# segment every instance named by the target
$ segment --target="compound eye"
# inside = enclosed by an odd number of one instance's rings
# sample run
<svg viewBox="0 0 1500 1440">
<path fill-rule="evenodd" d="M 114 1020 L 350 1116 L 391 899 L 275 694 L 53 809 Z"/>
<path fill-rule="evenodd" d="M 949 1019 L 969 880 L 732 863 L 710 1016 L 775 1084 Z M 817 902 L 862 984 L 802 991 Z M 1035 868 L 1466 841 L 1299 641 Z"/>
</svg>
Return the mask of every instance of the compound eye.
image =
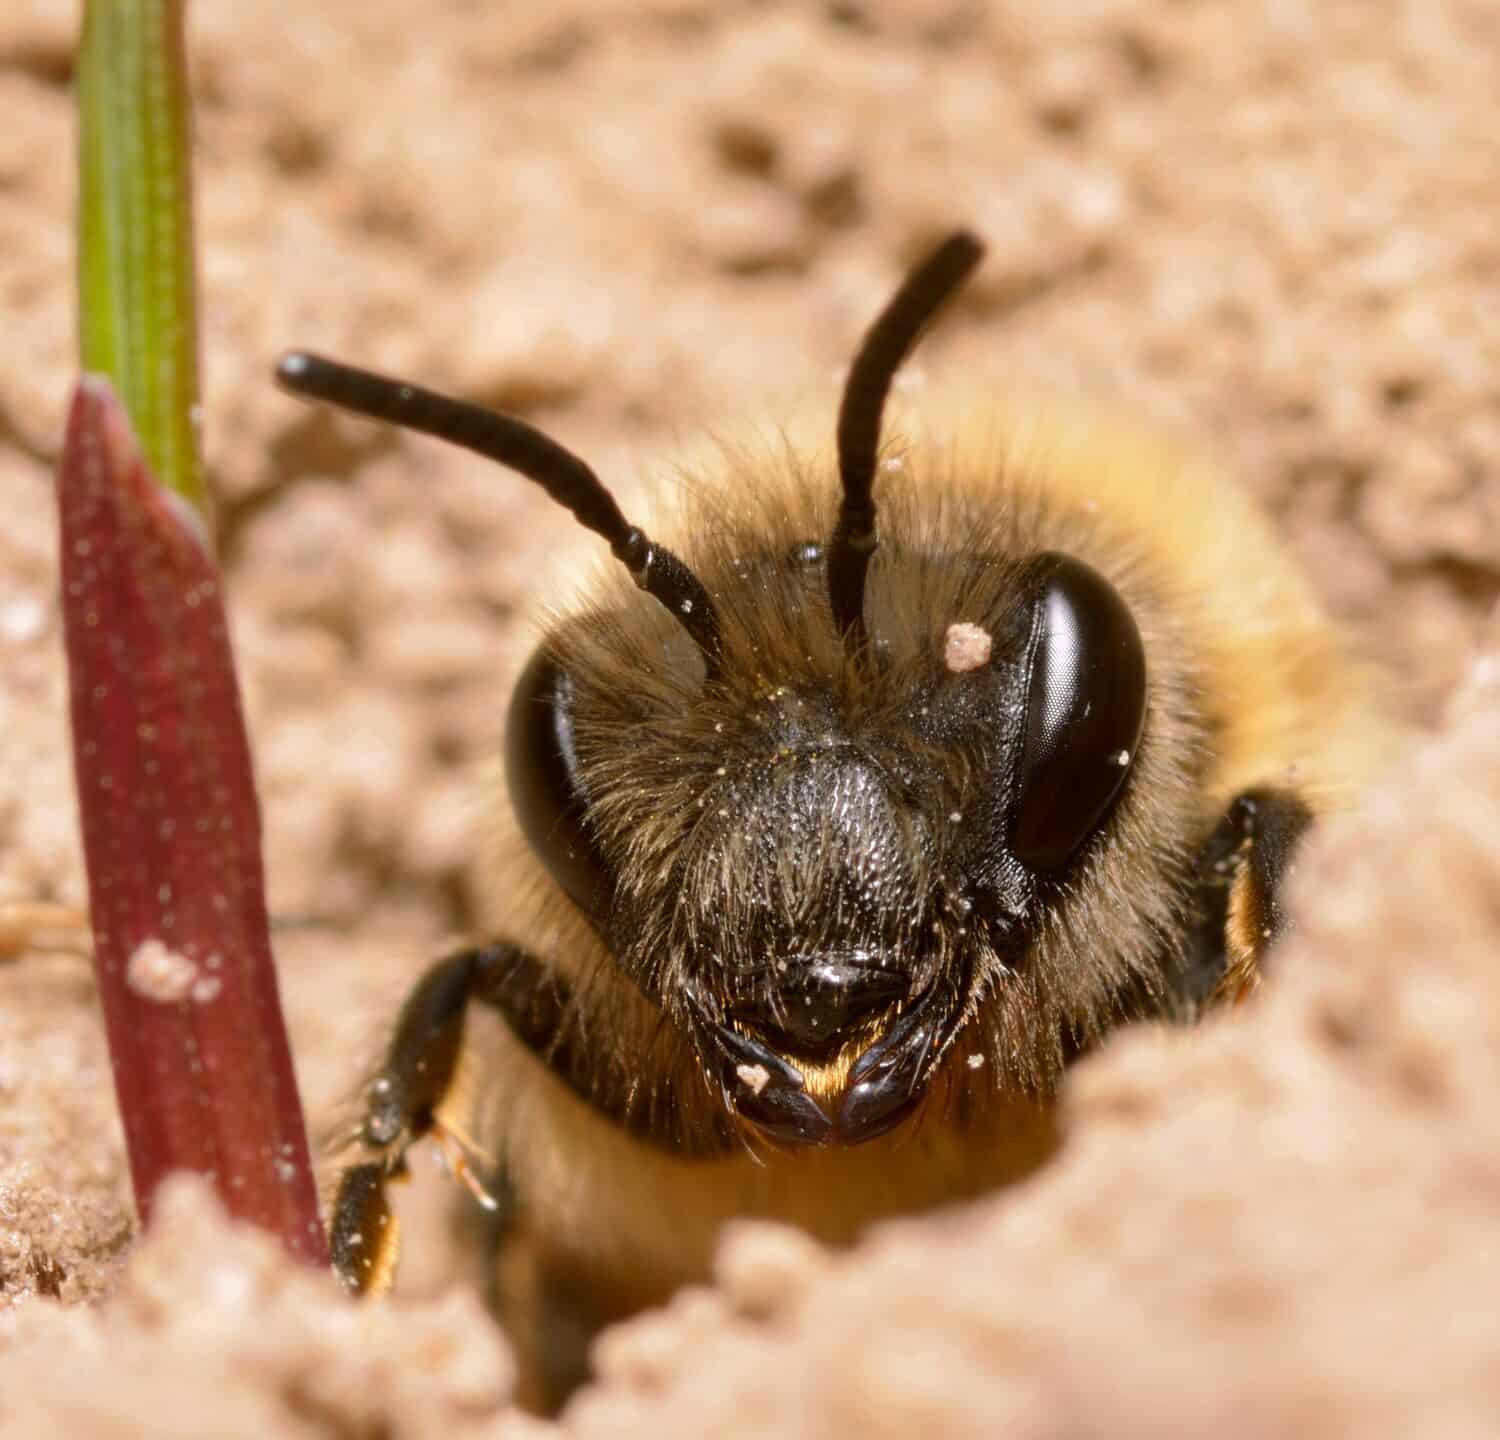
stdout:
<svg viewBox="0 0 1500 1440">
<path fill-rule="evenodd" d="M 1092 568 L 1067 555 L 1047 554 L 1041 558 L 1041 578 L 1028 654 L 1025 731 L 1017 784 L 1011 847 L 1014 856 L 1035 871 L 1056 871 L 1065 865 L 1100 823 L 1115 799 L 1134 760 L 1145 716 L 1146 666 L 1140 634 L 1130 610 L 1114 587 Z"/>
<path fill-rule="evenodd" d="M 508 714 L 506 764 L 509 792 L 524 837 L 556 882 L 577 905 L 597 921 L 605 916 L 612 887 L 610 872 L 587 826 L 588 797 L 580 775 L 573 729 L 574 682 L 571 675 L 557 664 L 544 647 L 534 654 L 517 684 Z"/>
</svg>

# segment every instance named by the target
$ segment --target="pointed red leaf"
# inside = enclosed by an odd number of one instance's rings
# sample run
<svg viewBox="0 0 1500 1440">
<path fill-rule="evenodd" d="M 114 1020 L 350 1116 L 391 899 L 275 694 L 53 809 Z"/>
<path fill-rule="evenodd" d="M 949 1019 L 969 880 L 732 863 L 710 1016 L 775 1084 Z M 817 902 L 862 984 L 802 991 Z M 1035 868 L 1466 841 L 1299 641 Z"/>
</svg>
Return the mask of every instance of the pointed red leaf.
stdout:
<svg viewBox="0 0 1500 1440">
<path fill-rule="evenodd" d="M 313 1263 L 328 1263 L 302 1116 L 270 950 L 260 849 L 260 819 L 218 574 L 195 513 L 149 474 L 123 409 L 106 380 L 85 376 L 73 396 L 59 471 L 61 571 L 75 761 L 98 977 L 138 1208 L 148 1221 L 154 1192 L 166 1172 L 184 1167 L 209 1176 L 231 1212 L 281 1235 L 291 1251 Z"/>
</svg>

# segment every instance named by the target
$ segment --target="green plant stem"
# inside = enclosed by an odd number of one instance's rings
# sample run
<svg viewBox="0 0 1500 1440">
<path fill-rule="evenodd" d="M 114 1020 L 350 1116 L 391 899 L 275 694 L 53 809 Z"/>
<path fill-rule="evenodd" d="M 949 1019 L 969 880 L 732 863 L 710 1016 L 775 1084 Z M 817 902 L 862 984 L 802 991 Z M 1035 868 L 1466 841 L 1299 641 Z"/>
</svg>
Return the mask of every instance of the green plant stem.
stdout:
<svg viewBox="0 0 1500 1440">
<path fill-rule="evenodd" d="M 80 210 L 78 266 L 81 353 L 84 369 L 108 376 L 124 403 L 153 473 L 206 516 L 208 503 L 199 440 L 199 400 L 188 89 L 184 34 L 184 0 L 86 0 L 78 75 L 80 119 Z"/>
</svg>

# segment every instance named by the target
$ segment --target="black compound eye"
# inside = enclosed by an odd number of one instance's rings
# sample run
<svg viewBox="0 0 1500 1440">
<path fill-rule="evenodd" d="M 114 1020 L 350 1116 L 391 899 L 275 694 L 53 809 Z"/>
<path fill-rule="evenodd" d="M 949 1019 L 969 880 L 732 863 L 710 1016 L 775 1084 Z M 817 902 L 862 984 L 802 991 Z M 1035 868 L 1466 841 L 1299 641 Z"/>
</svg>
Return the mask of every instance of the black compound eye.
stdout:
<svg viewBox="0 0 1500 1440">
<path fill-rule="evenodd" d="M 1055 871 L 1064 866 L 1107 814 L 1134 760 L 1145 716 L 1146 663 L 1139 631 L 1128 606 L 1111 584 L 1089 566 L 1064 554 L 1040 556 L 1040 583 L 1028 655 L 1025 732 L 1017 782 L 1011 852 L 1032 870 Z"/>
<path fill-rule="evenodd" d="M 573 731 L 574 684 L 571 675 L 557 664 L 544 647 L 531 658 L 517 685 L 508 715 L 506 761 L 509 792 L 523 835 L 558 885 L 589 915 L 599 921 L 605 915 L 611 890 L 610 872 L 585 822 L 589 801 L 580 776 Z"/>
</svg>

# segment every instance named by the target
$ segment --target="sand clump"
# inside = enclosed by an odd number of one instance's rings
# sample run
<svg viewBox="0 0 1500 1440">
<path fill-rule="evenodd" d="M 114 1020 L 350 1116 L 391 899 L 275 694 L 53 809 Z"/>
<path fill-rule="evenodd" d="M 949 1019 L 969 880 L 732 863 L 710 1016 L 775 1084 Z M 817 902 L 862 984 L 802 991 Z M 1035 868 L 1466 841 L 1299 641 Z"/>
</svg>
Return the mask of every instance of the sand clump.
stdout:
<svg viewBox="0 0 1500 1440">
<path fill-rule="evenodd" d="M 249 1227 L 230 1223 L 202 1181 L 187 1176 L 171 1179 L 158 1195 L 159 1220 L 134 1252 L 114 1296 L 96 1310 L 63 1311 L 35 1304 L 0 1319 L 1 1435 L 236 1437 L 480 1436 L 496 1434 L 492 1422 L 508 1399 L 513 1376 L 509 1354 L 473 1297 L 456 1291 L 445 1300 L 374 1306 L 351 1305 L 330 1276 L 294 1268 L 274 1241 Z"/>
</svg>

